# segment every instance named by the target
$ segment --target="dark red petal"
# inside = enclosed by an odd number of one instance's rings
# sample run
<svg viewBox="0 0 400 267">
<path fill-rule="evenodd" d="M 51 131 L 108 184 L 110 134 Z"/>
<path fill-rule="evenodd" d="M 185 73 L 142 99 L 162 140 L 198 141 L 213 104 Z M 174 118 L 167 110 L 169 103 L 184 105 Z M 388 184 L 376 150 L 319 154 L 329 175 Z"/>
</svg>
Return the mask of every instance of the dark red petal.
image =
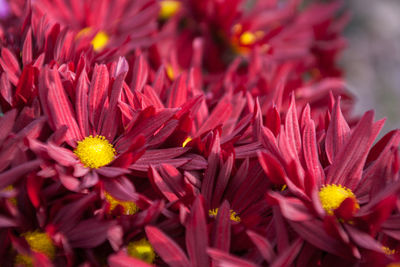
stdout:
<svg viewBox="0 0 400 267">
<path fill-rule="evenodd" d="M 133 70 L 133 77 L 131 86 L 131 90 L 134 91 L 142 91 L 143 88 L 147 80 L 148 72 L 148 66 L 146 60 L 145 60 L 143 55 L 139 55 L 139 57 L 135 60 L 135 64 Z"/>
<path fill-rule="evenodd" d="M 10 169 L 2 173 L 0 173 L 0 189 L 3 189 L 9 185 L 14 183 L 24 175 L 38 168 L 40 163 L 40 160 L 33 160 L 35 161 L 30 161 L 22 164 L 16 167 Z"/>
<path fill-rule="evenodd" d="M 189 260 L 185 254 L 179 246 L 170 238 L 166 235 L 160 230 L 155 227 L 151 226 L 147 226 L 145 229 L 148 238 L 151 244 L 157 253 L 169 266 L 176 267 L 185 267 L 190 266 Z"/>
<path fill-rule="evenodd" d="M 170 108 L 179 107 L 184 104 L 187 100 L 187 90 L 188 92 L 187 83 L 187 75 L 184 73 L 178 77 L 174 82 L 172 86 L 167 95 L 167 99 L 166 106 Z"/>
<path fill-rule="evenodd" d="M 29 28 L 26 34 L 22 50 L 22 58 L 23 66 L 25 66 L 32 62 L 32 32 L 31 28 Z"/>
<path fill-rule="evenodd" d="M 89 83 L 85 68 L 83 70 L 80 75 L 76 86 L 76 98 L 75 107 L 77 120 L 81 133 L 86 137 L 90 135 L 89 122 L 89 118 L 88 107 L 89 109 L 88 97 Z"/>
<path fill-rule="evenodd" d="M 307 179 L 313 179 L 313 184 L 320 188 L 321 184 L 325 181 L 325 174 L 319 159 L 317 143 L 315 130 L 315 126 L 313 121 L 309 121 L 304 127 L 303 138 L 303 146 L 304 158 L 308 172 L 312 175 Z M 312 188 L 307 188 L 307 192 L 311 192 Z M 310 183 L 306 181 L 305 185 Z"/>
<path fill-rule="evenodd" d="M 302 201 L 297 198 L 289 197 L 284 197 L 280 194 L 275 192 L 270 192 L 266 195 L 269 202 L 275 205 L 279 205 L 281 211 L 284 217 L 290 220 L 295 221 L 302 221 L 309 220 L 315 217 L 313 215 L 307 208 Z"/>
<path fill-rule="evenodd" d="M 219 266 L 240 267 L 256 267 L 257 265 L 253 263 L 248 261 L 229 254 L 225 252 L 219 250 L 217 249 L 209 248 L 208 247 L 207 252 L 210 256 L 211 257 L 213 262 L 213 266 Z"/>
<path fill-rule="evenodd" d="M 1 124 L 0 131 L 0 145 L 1 145 L 10 133 L 14 125 L 15 120 L 17 115 L 17 110 L 13 109 L 4 114 L 1 118 L 0 116 L 0 126 Z"/>
<path fill-rule="evenodd" d="M 360 247 L 363 248 L 379 252 L 383 251 L 382 247 L 383 247 L 381 243 L 380 243 L 367 233 L 363 232 L 352 226 L 348 224 L 344 224 L 344 227 L 352 240 L 355 243 Z"/>
<path fill-rule="evenodd" d="M 347 141 L 350 133 L 350 128 L 343 116 L 340 106 L 340 98 L 338 98 L 335 103 L 333 109 L 331 121 L 328 128 L 326 136 L 325 145 L 326 152 L 328 159 L 331 163 L 333 162 L 335 157 L 339 151 Z"/>
<path fill-rule="evenodd" d="M 297 112 L 296 109 L 297 107 L 295 101 L 294 95 L 292 95 L 290 106 L 287 113 L 285 120 L 285 126 L 286 138 L 288 145 L 288 149 L 290 149 L 292 154 L 298 156 L 300 155 L 301 147 L 301 141 L 300 128 L 298 122 Z"/>
<path fill-rule="evenodd" d="M 222 163 L 221 169 L 217 178 L 215 188 L 213 194 L 212 202 L 211 207 L 216 207 L 221 201 L 227 185 L 230 179 L 233 165 L 234 161 L 234 156 L 232 153 L 223 165 Z"/>
<path fill-rule="evenodd" d="M 82 221 L 70 230 L 67 234 L 68 239 L 70 244 L 72 248 L 93 248 L 98 246 L 102 243 L 107 239 L 107 232 L 109 228 L 113 225 L 113 222 L 100 221 L 94 218 L 92 219 L 88 219 Z"/>
<path fill-rule="evenodd" d="M 326 233 L 322 224 L 319 220 L 309 220 L 311 221 L 293 222 L 289 221 L 291 225 L 298 234 L 304 239 L 309 242 L 313 245 L 320 249 L 321 249 L 338 256 L 352 259 L 353 257 L 349 248 L 343 243 L 333 238 Z"/>
<path fill-rule="evenodd" d="M 197 137 L 208 131 L 209 131 L 215 128 L 219 125 L 224 123 L 230 116 L 232 112 L 232 106 L 230 102 L 230 98 L 227 94 L 219 101 L 217 105 L 214 109 L 212 113 L 207 117 L 207 119 L 201 126 L 194 137 Z"/>
<path fill-rule="evenodd" d="M 362 118 L 357 125 L 346 143 L 342 147 L 335 158 L 335 160 L 330 167 L 327 176 L 326 184 L 340 184 L 345 186 L 352 190 L 358 183 L 361 177 L 364 164 L 368 154 L 369 149 L 372 144 L 371 140 L 373 124 L 373 112 L 369 110 Z"/>
<path fill-rule="evenodd" d="M 131 257 L 125 253 L 123 252 L 118 252 L 120 253 L 109 256 L 108 261 L 109 266 L 112 267 L 130 267 L 134 266 L 141 267 L 149 267 L 154 266 L 135 258 Z"/>
<path fill-rule="evenodd" d="M 93 75 L 92 79 L 90 83 L 89 93 L 88 97 L 89 97 L 88 105 L 89 119 L 91 123 L 97 130 L 99 129 L 98 124 L 100 120 L 100 116 L 102 111 L 104 107 L 103 106 L 107 97 L 109 81 L 109 74 L 106 65 L 96 65 L 93 71 Z"/>
<path fill-rule="evenodd" d="M 83 196 L 75 202 L 67 204 L 60 208 L 51 223 L 57 227 L 59 231 L 66 233 L 67 232 L 74 227 L 81 217 L 83 213 L 87 207 L 93 204 L 97 197 L 95 193 L 94 192 Z"/>
<path fill-rule="evenodd" d="M 208 239 L 208 233 L 205 216 L 204 208 L 202 202 L 202 197 L 200 196 L 196 198 L 196 199 L 192 207 L 191 212 L 188 217 L 186 228 L 186 243 L 187 251 L 189 255 L 191 262 L 191 266 L 201 267 L 205 267 L 210 266 L 210 260 L 207 254 L 206 250 L 209 244 Z"/>
<path fill-rule="evenodd" d="M 150 179 L 153 184 L 154 182 L 155 189 L 159 189 L 157 190 L 169 200 L 167 201 L 173 202 L 179 199 L 177 195 L 175 193 L 164 180 L 156 170 L 153 166 L 150 166 L 149 173 L 149 179 Z"/>
<path fill-rule="evenodd" d="M 211 202 L 212 197 L 214 189 L 216 174 L 217 169 L 220 163 L 221 158 L 220 151 L 221 151 L 220 144 L 220 138 L 218 133 L 215 133 L 213 142 L 211 146 L 211 150 L 210 154 L 208 158 L 208 166 L 205 172 L 203 180 L 201 189 L 202 193 L 203 194 L 206 201 Z"/>
<path fill-rule="evenodd" d="M 219 207 L 218 212 L 214 226 L 212 234 L 212 243 L 213 247 L 225 252 L 229 252 L 230 248 L 231 238 L 231 228 L 230 211 L 230 207 L 228 201 L 225 200 L 221 206 Z"/>
<path fill-rule="evenodd" d="M 273 247 L 267 239 L 250 230 L 247 230 L 246 232 L 259 251 L 263 257 L 267 262 L 267 263 L 271 264 L 276 256 Z"/>
<path fill-rule="evenodd" d="M 299 252 L 302 247 L 304 241 L 300 238 L 298 238 L 293 242 L 291 246 L 287 248 L 284 252 L 279 255 L 271 265 L 271 267 L 290 266 L 294 260 L 295 260 L 298 255 Z"/>
<path fill-rule="evenodd" d="M 271 181 L 273 183 L 277 185 L 285 185 L 285 179 L 283 178 L 287 176 L 283 167 L 281 163 L 270 153 L 265 151 L 262 151 L 258 153 L 258 159 L 260 164 L 267 176 Z"/>
<path fill-rule="evenodd" d="M 66 135 L 67 142 L 72 146 L 76 145 L 74 141 L 83 139 L 77 123 L 74 114 L 71 104 L 68 99 L 68 97 L 63 87 L 58 71 L 54 69 L 45 68 L 41 73 L 39 85 L 39 94 L 44 112 L 49 119 L 50 124 L 55 130 L 65 125 L 69 127 Z"/>
<path fill-rule="evenodd" d="M 104 114 L 105 118 L 102 123 L 101 128 L 100 134 L 104 136 L 109 140 L 114 140 L 117 131 L 121 124 L 120 113 L 118 104 L 121 99 L 121 95 L 124 82 L 124 80 L 127 74 L 126 72 L 121 72 L 117 77 L 112 86 L 109 107 L 108 111 Z"/>
</svg>

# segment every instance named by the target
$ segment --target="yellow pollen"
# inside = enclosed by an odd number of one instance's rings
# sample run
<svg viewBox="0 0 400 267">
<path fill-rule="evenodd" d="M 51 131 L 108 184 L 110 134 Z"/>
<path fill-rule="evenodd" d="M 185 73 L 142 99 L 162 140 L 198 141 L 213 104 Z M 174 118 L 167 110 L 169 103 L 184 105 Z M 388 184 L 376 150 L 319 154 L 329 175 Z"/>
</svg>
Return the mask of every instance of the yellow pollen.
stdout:
<svg viewBox="0 0 400 267">
<path fill-rule="evenodd" d="M 45 254 L 50 260 L 54 260 L 56 249 L 52 241 L 47 234 L 39 231 L 35 231 L 33 232 L 29 232 L 22 234 L 25 239 L 29 245 L 32 251 L 39 252 Z M 30 256 L 26 255 L 18 254 L 15 260 L 16 265 L 27 266 L 33 266 L 33 260 Z"/>
<path fill-rule="evenodd" d="M 391 256 L 389 255 L 393 255 L 397 252 L 396 251 L 395 249 L 390 249 L 389 247 L 385 246 L 383 246 L 382 249 L 384 253 L 385 254 Z"/>
<path fill-rule="evenodd" d="M 175 78 L 175 73 L 171 65 L 169 63 L 166 67 L 166 71 L 167 75 L 170 80 L 174 80 Z"/>
<path fill-rule="evenodd" d="M 125 216 L 126 215 L 132 215 L 136 213 L 139 209 L 138 208 L 134 202 L 126 201 L 122 201 L 115 198 L 109 194 L 110 193 L 105 192 L 105 197 L 107 201 L 110 205 L 110 212 L 114 210 L 118 205 L 121 205 L 123 208 Z"/>
<path fill-rule="evenodd" d="M 93 168 L 95 169 L 106 165 L 110 163 L 115 157 L 115 150 L 113 147 L 105 137 L 97 135 L 94 138 L 91 134 L 90 136 L 81 141 L 78 141 L 78 145 L 74 151 L 75 154 L 80 160 L 83 165 L 88 168 Z"/>
<path fill-rule="evenodd" d="M 103 31 L 99 31 L 94 37 L 91 42 L 91 43 L 93 47 L 94 51 L 98 52 L 102 50 L 107 44 L 109 40 L 109 37 L 106 32 Z M 75 38 L 75 39 L 79 39 L 83 37 L 86 37 L 91 34 L 92 30 L 92 28 L 90 27 L 86 27 L 79 31 L 78 33 Z"/>
<path fill-rule="evenodd" d="M 185 147 L 191 140 L 192 142 L 192 138 L 191 137 L 187 137 L 184 142 L 183 141 L 182 147 Z"/>
<path fill-rule="evenodd" d="M 400 262 L 393 262 L 395 263 L 391 263 L 385 267 L 400 267 Z"/>
<path fill-rule="evenodd" d="M 230 219 L 231 221 L 240 222 L 241 220 L 239 216 L 236 212 L 231 209 L 230 212 Z M 214 217 L 216 217 L 218 213 L 218 208 L 214 209 L 209 210 L 209 216 Z"/>
<path fill-rule="evenodd" d="M 160 2 L 160 7 L 159 18 L 162 19 L 167 19 L 175 15 L 179 10 L 181 6 L 181 5 L 180 1 L 174 1 L 166 0 Z"/>
<path fill-rule="evenodd" d="M 334 215 L 334 210 L 337 209 L 346 198 L 353 198 L 356 202 L 355 209 L 359 209 L 359 205 L 358 204 L 355 196 L 351 190 L 341 185 L 329 184 L 331 185 L 327 185 L 323 186 L 319 192 L 319 196 L 322 206 L 326 212 L 330 215 Z"/>
<path fill-rule="evenodd" d="M 243 45 L 251 45 L 255 43 L 257 39 L 256 35 L 248 31 L 247 31 L 242 34 L 241 33 L 240 39 L 240 43 Z"/>
<path fill-rule="evenodd" d="M 127 252 L 129 256 L 139 259 L 150 264 L 153 263 L 154 259 L 155 259 L 156 255 L 153 248 L 149 242 L 146 238 L 142 238 L 141 240 L 137 241 L 130 242 L 127 247 Z"/>
<path fill-rule="evenodd" d="M 17 199 L 14 197 L 7 199 L 15 206 L 17 206 Z M 14 189 L 13 185 L 10 185 L 8 186 L 3 189 L 3 191 L 7 192 L 8 191 L 12 191 Z"/>
<path fill-rule="evenodd" d="M 109 36 L 103 31 L 101 31 L 97 33 L 91 42 L 92 46 L 93 44 L 93 49 L 97 52 L 102 50 L 107 44 L 109 40 Z"/>
<path fill-rule="evenodd" d="M 78 39 L 85 36 L 89 35 L 92 29 L 90 27 L 86 27 L 84 28 L 78 32 L 78 33 L 75 38 L 76 39 Z"/>
</svg>

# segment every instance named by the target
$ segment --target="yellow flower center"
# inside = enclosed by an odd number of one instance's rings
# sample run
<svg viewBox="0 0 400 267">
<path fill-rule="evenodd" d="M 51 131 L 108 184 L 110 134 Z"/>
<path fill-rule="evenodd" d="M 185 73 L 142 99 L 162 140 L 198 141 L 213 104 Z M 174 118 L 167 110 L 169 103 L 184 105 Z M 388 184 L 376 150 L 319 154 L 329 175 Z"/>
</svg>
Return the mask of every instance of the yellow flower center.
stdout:
<svg viewBox="0 0 400 267">
<path fill-rule="evenodd" d="M 90 136 L 81 141 L 78 141 L 78 145 L 74 151 L 75 154 L 80 160 L 83 165 L 88 168 L 98 168 L 106 165 L 110 163 L 115 157 L 115 150 L 112 144 L 110 144 L 108 140 L 103 136 L 98 136 L 97 134 L 94 138 L 91 134 Z"/>
<path fill-rule="evenodd" d="M 110 212 L 114 210 L 118 205 L 122 206 L 124 210 L 124 214 L 127 215 L 132 215 L 136 213 L 139 209 L 138 208 L 134 202 L 126 201 L 122 201 L 115 198 L 109 194 L 110 193 L 105 192 L 105 197 L 107 201 L 110 205 Z"/>
<path fill-rule="evenodd" d="M 153 248 L 146 238 L 140 239 L 142 240 L 130 242 L 127 247 L 127 252 L 129 256 L 139 259 L 146 262 L 150 264 L 153 263 L 154 259 L 155 259 L 156 255 Z"/>
<path fill-rule="evenodd" d="M 95 52 L 96 51 L 97 52 L 102 50 L 107 44 L 109 40 L 109 37 L 106 32 L 103 31 L 99 31 L 94 37 L 91 42 L 92 45 Z M 85 27 L 76 35 L 76 39 L 87 36 L 92 32 L 92 28 L 88 27 Z"/>
<path fill-rule="evenodd" d="M 160 2 L 160 7 L 159 18 L 162 19 L 167 19 L 173 16 L 177 13 L 181 6 L 181 5 L 180 1 L 165 0 Z"/>
<path fill-rule="evenodd" d="M 107 44 L 109 40 L 109 36 L 103 31 L 101 31 L 97 33 L 91 42 L 92 46 L 93 44 L 93 49 L 97 52 L 102 50 Z"/>
<path fill-rule="evenodd" d="M 391 256 L 389 255 L 393 255 L 397 252 L 396 251 L 395 249 L 390 249 L 389 247 L 385 246 L 383 246 L 382 249 L 385 254 Z"/>
<path fill-rule="evenodd" d="M 241 220 L 239 216 L 236 212 L 231 209 L 230 212 L 230 219 L 231 221 L 240 222 Z M 218 213 L 218 208 L 214 209 L 209 210 L 209 216 L 214 217 L 216 217 Z"/>
<path fill-rule="evenodd" d="M 56 249 L 52 241 L 49 236 L 45 233 L 38 231 L 29 232 L 22 234 L 25 239 L 29 245 L 32 251 L 39 252 L 45 254 L 50 260 L 54 260 Z M 16 265 L 29 266 L 33 266 L 33 260 L 30 256 L 26 255 L 18 254 L 15 260 Z"/>
<path fill-rule="evenodd" d="M 393 262 L 395 263 L 391 263 L 385 267 L 400 267 L 400 262 Z"/>
<path fill-rule="evenodd" d="M 183 141 L 182 147 L 185 147 L 191 140 L 192 142 L 192 138 L 191 137 L 187 137 L 184 142 Z"/>
<path fill-rule="evenodd" d="M 241 34 L 239 39 L 241 44 L 244 45 L 250 45 L 255 43 L 257 39 L 256 35 L 248 31 L 245 32 Z"/>
<path fill-rule="evenodd" d="M 337 209 L 346 198 L 353 198 L 357 204 L 356 204 L 355 208 L 359 210 L 359 206 L 358 204 L 355 196 L 353 192 L 349 189 L 341 185 L 329 184 L 331 185 L 327 185 L 323 186 L 319 192 L 319 196 L 322 206 L 326 212 L 330 215 L 334 215 L 334 210 Z"/>
</svg>

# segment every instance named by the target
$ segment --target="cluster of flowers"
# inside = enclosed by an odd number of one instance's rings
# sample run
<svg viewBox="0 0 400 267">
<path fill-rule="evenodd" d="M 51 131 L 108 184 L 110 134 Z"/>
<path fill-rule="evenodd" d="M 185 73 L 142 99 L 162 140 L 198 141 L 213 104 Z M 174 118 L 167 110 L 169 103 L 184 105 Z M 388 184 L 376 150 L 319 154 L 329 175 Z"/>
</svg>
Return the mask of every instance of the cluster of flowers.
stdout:
<svg viewBox="0 0 400 267">
<path fill-rule="evenodd" d="M 183 0 L 179 1 L 131 0 L 10 0 L 1 4 L 0 43 L 0 266 L 11 266 L 216 266 L 400 266 L 399 130 L 391 131 L 376 141 L 385 120 L 374 121 L 374 111 L 368 111 L 360 119 L 349 116 L 353 101 L 342 79 L 336 60 L 345 43 L 341 33 L 349 17 L 339 1 L 265 0 Z"/>
</svg>

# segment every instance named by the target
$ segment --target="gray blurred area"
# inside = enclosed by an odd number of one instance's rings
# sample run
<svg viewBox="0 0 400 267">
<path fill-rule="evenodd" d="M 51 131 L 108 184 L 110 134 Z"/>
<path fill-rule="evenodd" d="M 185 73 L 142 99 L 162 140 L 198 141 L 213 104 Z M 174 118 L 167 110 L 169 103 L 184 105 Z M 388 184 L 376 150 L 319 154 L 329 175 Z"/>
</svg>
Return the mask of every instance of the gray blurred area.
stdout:
<svg viewBox="0 0 400 267">
<path fill-rule="evenodd" d="M 341 66 L 344 68 L 346 77 L 351 91 L 357 98 L 355 110 L 355 114 L 360 114 L 365 111 L 371 109 L 375 109 L 377 118 L 387 117 L 387 121 L 385 127 L 384 132 L 394 128 L 400 128 L 400 0 L 353 0 L 347 1 L 347 5 L 353 16 L 350 24 L 346 30 L 345 34 L 348 40 L 348 47 L 341 57 Z"/>
</svg>

